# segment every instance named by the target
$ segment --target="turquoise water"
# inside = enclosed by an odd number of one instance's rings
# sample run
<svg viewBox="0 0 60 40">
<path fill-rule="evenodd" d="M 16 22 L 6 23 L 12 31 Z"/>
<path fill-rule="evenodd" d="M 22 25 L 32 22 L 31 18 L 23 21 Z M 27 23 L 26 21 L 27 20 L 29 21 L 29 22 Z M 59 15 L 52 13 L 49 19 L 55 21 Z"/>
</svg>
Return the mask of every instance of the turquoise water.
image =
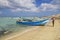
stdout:
<svg viewBox="0 0 60 40">
<path fill-rule="evenodd" d="M 25 30 L 25 29 L 30 28 L 30 26 L 22 25 L 20 25 L 16 24 L 16 19 L 17 21 L 18 17 L 13 17 L 15 18 L 9 17 L 0 17 L 0 32 L 2 30 L 6 30 L 14 32 Z"/>
</svg>

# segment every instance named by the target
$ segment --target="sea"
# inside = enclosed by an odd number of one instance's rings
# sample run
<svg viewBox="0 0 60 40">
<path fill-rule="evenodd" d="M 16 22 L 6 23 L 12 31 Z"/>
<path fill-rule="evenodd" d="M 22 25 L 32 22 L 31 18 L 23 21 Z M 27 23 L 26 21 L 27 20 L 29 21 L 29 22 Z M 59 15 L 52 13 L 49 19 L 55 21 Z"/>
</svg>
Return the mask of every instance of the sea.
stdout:
<svg viewBox="0 0 60 40">
<path fill-rule="evenodd" d="M 25 30 L 25 29 L 33 27 L 34 26 L 22 25 L 16 24 L 16 21 L 19 19 L 25 19 L 23 18 L 27 19 L 25 18 L 30 19 L 34 19 L 34 21 L 35 21 L 39 20 L 37 21 L 42 20 L 40 18 L 36 17 L 0 17 L 0 31 L 5 30 L 16 32 L 14 31 L 18 32 L 17 31 Z"/>
<path fill-rule="evenodd" d="M 24 32 L 24 31 L 29 29 L 33 27 L 38 27 L 36 26 L 31 26 L 18 24 L 15 22 L 19 19 L 32 19 L 33 21 L 39 21 L 43 19 L 45 18 L 43 18 L 41 19 L 37 17 L 0 17 L 0 40 L 4 40 L 6 37 L 10 37 L 7 35 L 12 35 L 10 34 L 14 35 L 14 33 L 19 33 L 17 32 L 21 33 Z M 6 35 L 2 33 L 2 32 L 6 31 L 4 32 L 8 31 Z M 33 19 L 34 19 L 35 20 L 33 20 Z M 39 20 L 37 20 L 37 19 L 38 19 Z M 1 38 L 1 36 L 2 36 L 2 37 Z"/>
<path fill-rule="evenodd" d="M 8 31 L 16 32 L 20 31 L 24 31 L 29 28 L 32 28 L 33 26 L 22 25 L 16 24 L 16 21 L 20 18 L 18 17 L 0 17 L 0 32 L 1 33 L 1 31 L 5 31 L 3 30 Z M 0 34 L 0 35 L 1 35 L 1 34 Z"/>
<path fill-rule="evenodd" d="M 9 35 L 19 32 L 20 33 L 24 32 L 24 31 L 29 29 L 33 27 L 37 27 L 35 26 L 31 26 L 18 24 L 15 22 L 19 19 L 32 19 L 33 21 L 40 21 L 41 19 L 37 17 L 0 17 L 0 40 L 5 40 L 3 38 L 7 37 L 8 34 Z M 6 31 L 5 32 L 7 31 L 7 35 L 4 34 L 2 32 Z M 1 37 L 2 35 L 2 39 Z M 43 17 L 43 19 L 44 19 L 44 18 Z M 33 19 L 34 19 L 35 20 L 33 20 Z M 37 19 L 38 19 L 39 20 L 37 20 Z"/>
</svg>

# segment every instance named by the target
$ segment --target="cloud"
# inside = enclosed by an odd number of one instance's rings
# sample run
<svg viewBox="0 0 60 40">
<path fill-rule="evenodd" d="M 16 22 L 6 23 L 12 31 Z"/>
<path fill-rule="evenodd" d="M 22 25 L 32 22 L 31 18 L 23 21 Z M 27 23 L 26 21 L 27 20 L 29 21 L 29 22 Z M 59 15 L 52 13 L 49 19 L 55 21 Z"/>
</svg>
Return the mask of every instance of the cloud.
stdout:
<svg viewBox="0 0 60 40">
<path fill-rule="evenodd" d="M 12 10 L 12 11 L 16 10 L 14 11 L 32 11 L 36 12 L 37 10 L 37 9 L 33 3 L 35 1 L 31 0 L 0 0 L 0 8 L 7 8 Z"/>
<path fill-rule="evenodd" d="M 17 12 L 21 11 L 24 12 L 22 11 L 33 12 L 38 12 L 39 11 L 38 8 L 34 8 L 28 9 L 24 9 L 16 8 L 18 9 L 13 9 L 12 12 Z"/>
<path fill-rule="evenodd" d="M 51 3 L 51 4 L 59 6 L 58 7 L 59 10 L 60 8 L 60 0 L 53 0 Z"/>
<path fill-rule="evenodd" d="M 0 0 L 0 9 L 3 8 L 10 8 L 12 7 L 8 4 L 10 4 L 8 0 Z"/>
<path fill-rule="evenodd" d="M 51 3 L 41 3 L 41 4 L 38 8 L 38 9 L 40 12 L 44 12 L 51 11 L 51 12 L 60 10 L 60 0 L 52 0 Z"/>
<path fill-rule="evenodd" d="M 57 10 L 58 6 L 56 5 L 44 3 L 42 3 L 39 8 L 41 12 L 42 11 L 53 11 Z"/>
<path fill-rule="evenodd" d="M 55 11 L 59 9 L 60 9 L 59 6 L 60 8 L 60 0 L 54 0 L 50 3 L 49 4 L 47 3 L 40 3 L 42 4 L 38 7 L 36 7 L 36 5 L 32 2 L 35 2 L 35 0 L 0 0 L 0 10 L 1 8 L 5 9 L 3 8 L 9 9 L 13 12 L 24 11 L 33 12 L 37 12 L 50 11 Z"/>
<path fill-rule="evenodd" d="M 10 0 L 11 3 L 13 3 L 13 4 L 10 4 L 16 7 L 16 10 L 13 10 L 13 11 L 32 11 L 32 12 L 37 12 L 37 8 L 35 7 L 35 4 L 33 4 L 34 1 L 33 0 L 14 0 L 14 1 Z M 13 5 L 14 3 L 15 5 Z M 17 7 L 19 7 L 17 8 Z"/>
<path fill-rule="evenodd" d="M 50 3 L 57 5 L 60 5 L 60 0 L 54 0 Z"/>
<path fill-rule="evenodd" d="M 36 1 L 32 0 L 34 1 L 30 0 L 18 0 L 20 1 L 16 0 L 12 2 L 17 5 L 14 5 L 19 7 L 15 9 L 17 10 L 11 10 L 16 12 L 17 11 L 28 11 L 33 12 L 37 12 L 50 11 L 57 11 L 59 8 L 60 10 L 59 6 L 60 8 L 59 4 L 60 6 L 60 0 L 54 0 L 50 3 L 49 4 L 47 3 L 40 3 L 42 4 L 38 7 L 37 8 L 35 4 L 32 3 Z"/>
</svg>

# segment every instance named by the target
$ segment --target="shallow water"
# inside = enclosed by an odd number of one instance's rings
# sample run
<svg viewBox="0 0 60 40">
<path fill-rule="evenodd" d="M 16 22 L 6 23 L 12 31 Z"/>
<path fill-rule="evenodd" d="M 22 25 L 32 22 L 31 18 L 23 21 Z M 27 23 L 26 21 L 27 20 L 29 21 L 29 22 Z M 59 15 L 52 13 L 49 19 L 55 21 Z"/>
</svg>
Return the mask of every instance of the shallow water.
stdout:
<svg viewBox="0 0 60 40">
<path fill-rule="evenodd" d="M 0 38 L 0 40 L 4 40 L 6 38 L 12 36 L 10 35 L 15 35 L 15 34 L 23 32 L 28 29 L 36 26 L 32 26 L 22 25 L 16 24 L 16 20 L 21 19 L 18 17 L 0 17 L 0 36 L 2 35 L 3 36 L 1 37 Z M 37 18 L 33 18 L 29 17 L 31 18 L 27 17 L 27 19 L 35 19 L 32 21 L 37 21 L 38 20 L 39 21 L 43 19 Z M 1 33 L 1 31 L 4 33 L 6 30 L 7 32 L 8 33 L 4 34 Z"/>
<path fill-rule="evenodd" d="M 19 31 L 32 27 L 30 26 L 24 25 L 20 25 L 16 24 L 16 20 L 21 19 L 18 17 L 0 17 L 0 31 L 3 30 L 14 31 L 12 32 L 20 30 Z M 37 21 L 42 20 L 40 18 L 36 17 L 23 17 L 29 19 L 35 19 L 33 21 L 39 20 Z M 22 16 L 21 18 L 23 18 Z"/>
<path fill-rule="evenodd" d="M 9 17 L 0 17 L 0 31 L 5 31 L 3 30 L 8 31 L 16 32 L 28 29 L 28 28 L 32 28 L 30 26 L 22 25 L 20 25 L 16 24 L 16 19 L 17 21 L 18 17 L 13 17 L 15 18 Z M 0 35 L 1 35 L 1 34 L 0 33 Z"/>
</svg>

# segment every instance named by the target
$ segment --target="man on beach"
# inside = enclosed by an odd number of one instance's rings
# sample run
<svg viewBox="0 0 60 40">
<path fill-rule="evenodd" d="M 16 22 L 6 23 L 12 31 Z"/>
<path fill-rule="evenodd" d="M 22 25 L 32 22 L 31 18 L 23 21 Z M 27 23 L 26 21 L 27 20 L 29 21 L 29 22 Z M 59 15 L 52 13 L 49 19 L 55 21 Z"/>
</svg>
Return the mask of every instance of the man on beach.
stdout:
<svg viewBox="0 0 60 40">
<path fill-rule="evenodd" d="M 51 18 L 53 27 L 54 27 L 55 17 L 53 17 Z"/>
</svg>

